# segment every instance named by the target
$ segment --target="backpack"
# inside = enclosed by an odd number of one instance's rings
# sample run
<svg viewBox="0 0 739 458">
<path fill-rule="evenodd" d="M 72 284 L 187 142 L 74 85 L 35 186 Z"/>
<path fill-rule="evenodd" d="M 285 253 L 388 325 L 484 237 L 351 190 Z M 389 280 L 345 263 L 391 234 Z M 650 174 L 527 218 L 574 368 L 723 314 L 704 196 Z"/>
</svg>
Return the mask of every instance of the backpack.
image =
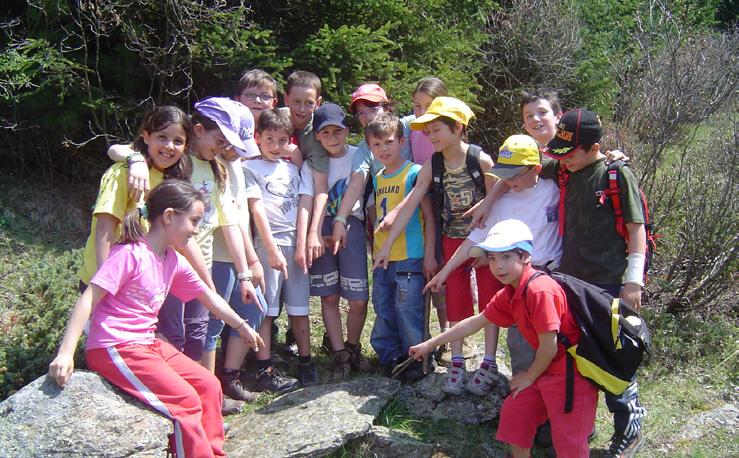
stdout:
<svg viewBox="0 0 739 458">
<path fill-rule="evenodd" d="M 623 216 L 623 212 L 620 191 L 620 170 L 629 165 L 621 161 L 614 161 L 608 165 L 607 172 L 607 185 L 600 197 L 600 204 L 604 205 L 609 198 L 616 218 L 615 228 L 616 232 L 625 240 L 628 246 L 629 238 L 628 231 Z M 660 236 L 655 233 L 653 224 L 650 217 L 648 204 L 643 190 L 639 186 L 638 191 L 638 195 L 642 211 L 646 236 L 646 243 L 645 260 L 643 276 L 646 285 L 648 278 L 648 270 L 650 266 L 652 257 L 656 249 L 656 241 Z M 557 181 L 560 188 L 560 236 L 563 235 L 564 223 L 564 199 L 565 194 L 564 189 L 567 183 L 569 175 L 564 169 L 560 168 Z"/>
<path fill-rule="evenodd" d="M 443 154 L 440 152 L 436 152 L 431 156 L 432 174 L 432 180 L 431 189 L 433 206 L 435 215 L 441 216 L 443 211 L 447 221 L 451 220 L 451 208 L 445 194 L 443 183 L 443 177 L 445 168 Z M 466 170 L 472 179 L 476 188 L 481 191 L 484 196 L 486 191 L 484 176 L 480 164 L 480 156 L 482 149 L 479 145 L 470 144 L 465 157 Z"/>
<path fill-rule="evenodd" d="M 620 395 L 628 387 L 643 359 L 645 353 L 649 353 L 651 339 L 647 325 L 636 310 L 618 298 L 612 296 L 604 290 L 577 278 L 558 272 L 547 273 L 536 271 L 531 274 L 524 288 L 523 295 L 524 299 L 529 283 L 534 279 L 542 275 L 548 275 L 562 287 L 566 296 L 569 309 L 576 322 L 581 334 L 578 344 L 574 345 L 562 334 L 558 334 L 558 340 L 566 350 L 566 383 L 565 414 L 572 410 L 574 387 L 574 370 L 575 366 L 580 374 L 600 389 L 615 395 Z"/>
</svg>

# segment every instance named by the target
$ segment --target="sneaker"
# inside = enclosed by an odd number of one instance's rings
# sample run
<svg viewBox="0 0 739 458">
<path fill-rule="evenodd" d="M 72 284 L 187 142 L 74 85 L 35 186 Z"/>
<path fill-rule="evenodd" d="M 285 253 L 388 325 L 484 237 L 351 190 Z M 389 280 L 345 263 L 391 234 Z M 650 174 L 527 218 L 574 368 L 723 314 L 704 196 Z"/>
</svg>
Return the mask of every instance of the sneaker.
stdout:
<svg viewBox="0 0 739 458">
<path fill-rule="evenodd" d="M 371 366 L 368 360 L 363 356 L 362 351 L 362 347 L 361 342 L 358 342 L 354 350 L 349 350 L 349 346 L 348 343 L 345 343 L 345 347 L 351 354 L 350 364 L 352 369 L 361 373 L 367 373 L 371 371 Z"/>
<path fill-rule="evenodd" d="M 222 416 L 226 416 L 235 414 L 239 413 L 243 410 L 244 406 L 244 402 L 235 400 L 229 398 L 224 396 L 221 409 Z"/>
<path fill-rule="evenodd" d="M 640 430 L 635 436 L 627 437 L 624 434 L 616 433 L 611 437 L 611 444 L 607 453 L 607 457 L 620 458 L 630 458 L 634 456 L 644 441 Z"/>
<path fill-rule="evenodd" d="M 451 348 L 449 343 L 444 343 L 446 344 L 441 345 L 438 350 L 436 354 L 436 358 L 438 363 L 448 367 L 451 366 L 451 361 L 452 355 Z"/>
<path fill-rule="evenodd" d="M 344 380 L 348 377 L 351 369 L 351 363 L 352 353 L 345 349 L 334 351 L 333 356 L 334 360 L 331 377 L 332 381 L 336 382 Z"/>
<path fill-rule="evenodd" d="M 297 369 L 298 377 L 299 384 L 303 387 L 314 386 L 320 383 L 317 370 L 315 366 L 312 362 L 307 363 L 298 363 Z"/>
<path fill-rule="evenodd" d="M 244 388 L 239 378 L 239 371 L 232 375 L 221 373 L 218 377 L 221 384 L 224 396 L 226 396 L 235 400 L 239 400 L 249 402 L 254 402 L 259 399 L 260 395 L 261 394 L 252 392 Z"/>
<path fill-rule="evenodd" d="M 275 370 L 272 365 L 268 368 L 260 371 L 257 376 L 257 387 L 262 391 L 266 391 L 277 394 L 281 394 L 298 389 L 298 380 L 294 378 L 282 375 L 279 371 Z"/>
<path fill-rule="evenodd" d="M 484 396 L 489 393 L 495 381 L 494 377 L 497 372 L 497 367 L 492 365 L 482 364 L 475 372 L 473 377 L 469 384 L 467 384 L 466 389 L 469 392 L 478 396 Z"/>
<path fill-rule="evenodd" d="M 460 395 L 463 393 L 465 384 L 465 371 L 464 367 L 460 367 L 452 366 L 449 371 L 445 376 L 443 382 L 442 391 L 448 394 L 456 395 Z"/>
</svg>

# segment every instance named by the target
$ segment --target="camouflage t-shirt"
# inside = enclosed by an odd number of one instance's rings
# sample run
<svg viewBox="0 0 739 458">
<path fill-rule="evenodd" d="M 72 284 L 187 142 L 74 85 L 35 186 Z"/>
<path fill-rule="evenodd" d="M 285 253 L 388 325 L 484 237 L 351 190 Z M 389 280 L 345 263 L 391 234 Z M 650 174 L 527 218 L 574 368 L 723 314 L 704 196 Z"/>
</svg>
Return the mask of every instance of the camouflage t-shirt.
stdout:
<svg viewBox="0 0 739 458">
<path fill-rule="evenodd" d="M 559 271 L 592 283 L 620 285 L 627 263 L 626 242 L 615 230 L 615 215 L 610 199 L 601 199 L 603 192 L 608 186 L 607 169 L 604 157 L 574 173 L 570 173 L 566 186 L 565 203 L 565 222 L 562 254 Z M 624 221 L 628 223 L 644 223 L 637 181 L 627 166 L 620 169 L 620 191 Z"/>
<path fill-rule="evenodd" d="M 462 215 L 485 197 L 484 193 L 477 188 L 465 165 L 460 168 L 453 171 L 446 167 L 444 172 L 443 179 L 445 206 L 451 209 L 451 218 L 449 218 L 446 211 L 442 211 L 443 231 L 443 235 L 453 238 L 466 238 L 470 231 L 467 229 L 471 221 L 471 217 L 463 218 Z"/>
</svg>

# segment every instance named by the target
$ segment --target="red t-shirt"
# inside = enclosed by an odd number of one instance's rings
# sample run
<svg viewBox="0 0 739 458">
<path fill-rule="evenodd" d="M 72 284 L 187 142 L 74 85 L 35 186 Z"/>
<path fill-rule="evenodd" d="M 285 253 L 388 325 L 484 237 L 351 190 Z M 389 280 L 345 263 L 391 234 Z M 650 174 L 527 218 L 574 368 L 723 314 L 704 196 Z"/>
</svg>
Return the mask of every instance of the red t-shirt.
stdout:
<svg viewBox="0 0 739 458">
<path fill-rule="evenodd" d="M 550 277 L 546 275 L 539 276 L 529 283 L 526 293 L 526 298 L 522 297 L 523 287 L 534 270 L 527 264 L 522 274 L 518 287 L 514 289 L 511 285 L 507 285 L 496 294 L 487 305 L 483 313 L 488 320 L 501 327 L 509 327 L 515 324 L 528 343 L 535 349 L 539 348 L 538 335 L 549 332 L 561 333 L 568 338 L 571 343 L 575 344 L 579 341 L 580 333 L 574 318 L 569 311 L 565 294 L 561 287 Z M 558 344 L 557 353 L 545 373 L 556 375 L 565 374 L 565 351 L 563 346 Z"/>
</svg>

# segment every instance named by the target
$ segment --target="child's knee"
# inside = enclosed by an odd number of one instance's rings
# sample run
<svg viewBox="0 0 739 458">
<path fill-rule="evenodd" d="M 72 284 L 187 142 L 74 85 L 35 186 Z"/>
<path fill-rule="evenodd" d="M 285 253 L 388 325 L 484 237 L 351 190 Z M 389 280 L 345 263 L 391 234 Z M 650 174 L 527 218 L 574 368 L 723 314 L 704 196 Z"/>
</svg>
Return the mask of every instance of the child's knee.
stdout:
<svg viewBox="0 0 739 458">
<path fill-rule="evenodd" d="M 337 293 L 336 295 L 332 295 L 326 296 L 321 297 L 321 303 L 322 307 L 333 308 L 339 308 L 339 303 L 340 297 Z"/>
</svg>

